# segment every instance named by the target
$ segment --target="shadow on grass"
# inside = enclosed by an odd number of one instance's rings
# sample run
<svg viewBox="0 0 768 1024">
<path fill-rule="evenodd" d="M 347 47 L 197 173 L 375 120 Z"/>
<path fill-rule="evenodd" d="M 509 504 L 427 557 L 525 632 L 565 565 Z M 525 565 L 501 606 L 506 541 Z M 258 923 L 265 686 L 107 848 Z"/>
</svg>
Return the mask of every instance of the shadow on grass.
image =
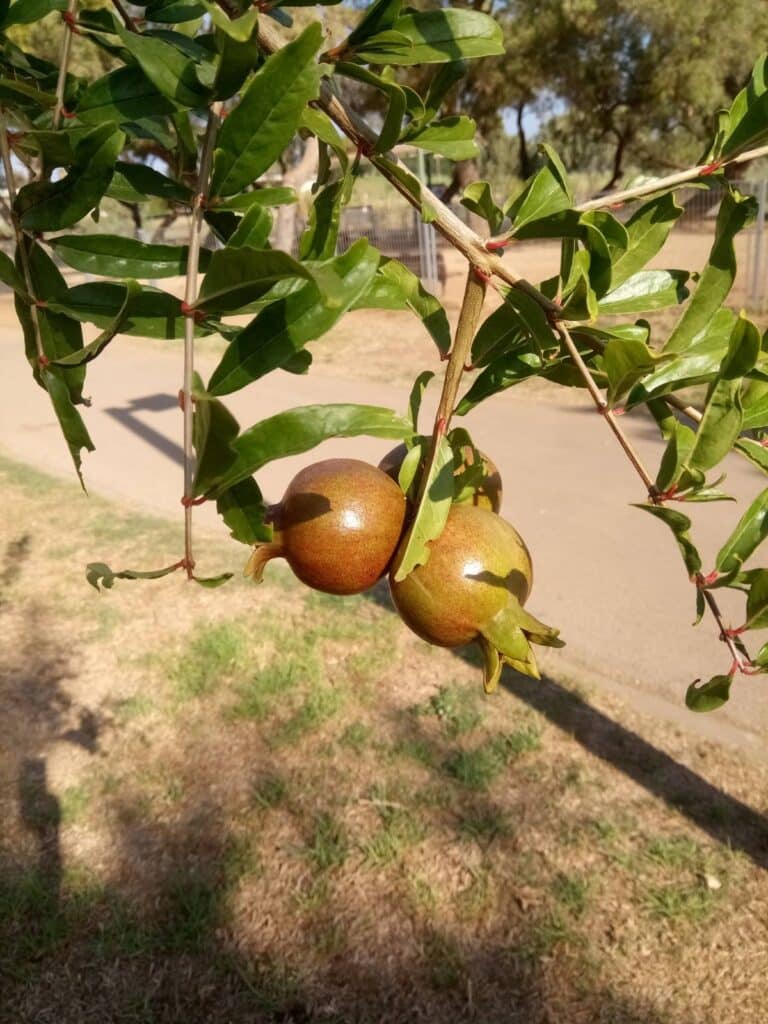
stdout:
<svg viewBox="0 0 768 1024">
<path fill-rule="evenodd" d="M 738 799 L 725 792 L 621 724 L 613 720 L 555 681 L 546 677 L 537 681 L 505 668 L 501 684 L 522 701 L 540 713 L 592 754 L 610 764 L 693 822 L 717 841 L 744 853 L 759 867 L 768 870 L 768 819 Z M 394 611 L 386 585 L 380 584 L 366 595 L 380 606 Z M 479 665 L 471 647 L 455 651 L 457 656 Z"/>
</svg>

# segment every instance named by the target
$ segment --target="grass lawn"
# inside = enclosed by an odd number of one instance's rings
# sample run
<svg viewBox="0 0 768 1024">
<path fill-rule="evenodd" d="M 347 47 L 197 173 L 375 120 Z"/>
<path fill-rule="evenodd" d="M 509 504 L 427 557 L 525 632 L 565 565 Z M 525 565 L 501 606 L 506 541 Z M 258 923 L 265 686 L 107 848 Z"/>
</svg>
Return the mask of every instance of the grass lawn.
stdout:
<svg viewBox="0 0 768 1024">
<path fill-rule="evenodd" d="M 768 1019 L 768 772 L 735 754 L 633 714 L 614 701 L 562 680 L 532 683 L 510 673 L 499 696 L 485 698 L 472 656 L 429 648 L 400 626 L 383 586 L 362 597 L 339 599 L 308 592 L 277 563 L 258 588 L 238 576 L 220 591 L 204 590 L 176 575 L 154 582 L 121 582 L 99 596 L 84 580 L 89 559 L 137 569 L 168 565 L 180 556 L 180 525 L 132 514 L 0 457 L 4 503 L 0 546 L 0 1021 L 16 1024 L 189 1024 L 437 1022 L 635 1024 L 758 1024 Z M 243 565 L 245 549 L 200 538 L 201 570 L 208 575 Z"/>
</svg>

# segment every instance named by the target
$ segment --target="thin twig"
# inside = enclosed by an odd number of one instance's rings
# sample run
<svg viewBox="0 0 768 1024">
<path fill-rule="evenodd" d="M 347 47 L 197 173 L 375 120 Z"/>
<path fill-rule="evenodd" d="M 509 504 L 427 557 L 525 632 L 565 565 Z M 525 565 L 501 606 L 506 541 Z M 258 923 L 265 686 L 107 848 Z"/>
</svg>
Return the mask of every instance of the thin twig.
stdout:
<svg viewBox="0 0 768 1024">
<path fill-rule="evenodd" d="M 77 15 L 79 0 L 69 0 L 66 14 L 64 20 L 64 32 L 60 52 L 59 71 L 56 90 L 56 103 L 53 118 L 53 130 L 59 129 L 64 109 L 64 97 L 66 85 L 66 79 L 75 20 Z"/>
<path fill-rule="evenodd" d="M 660 178 L 652 179 L 632 188 L 621 190 L 586 202 L 576 206 L 575 209 L 580 212 L 586 212 L 616 205 L 679 186 L 730 165 L 742 164 L 768 155 L 768 144 L 713 164 L 702 164 L 690 167 L 685 170 Z"/>
<path fill-rule="evenodd" d="M 128 31 L 136 32 L 137 30 L 133 20 L 119 0 L 113 0 L 113 4 L 125 26 Z"/>
<path fill-rule="evenodd" d="M 729 633 L 724 623 L 721 612 L 714 596 L 707 588 L 700 588 L 706 603 L 720 629 L 720 638 L 727 646 L 732 656 L 735 665 L 742 674 L 746 667 L 742 659 L 742 652 L 739 651 L 733 638 Z M 748 654 L 746 655 L 751 665 L 751 660 Z"/>
<path fill-rule="evenodd" d="M 7 123 L 4 110 L 0 109 L 0 151 L 4 168 L 8 193 L 11 205 L 11 219 L 17 246 L 17 250 L 27 291 L 32 301 L 29 309 L 38 360 L 42 361 L 46 358 L 42 340 L 42 336 L 28 255 L 26 247 L 26 240 L 14 208 L 17 193 L 8 137 Z"/>
<path fill-rule="evenodd" d="M 628 438 L 617 422 L 613 412 L 609 407 L 564 323 L 557 321 L 554 327 L 568 351 L 576 367 L 583 379 L 597 409 L 608 424 L 628 458 L 645 485 L 652 503 L 658 503 L 659 494 L 655 484 Z"/>
<path fill-rule="evenodd" d="M 185 566 L 188 578 L 192 577 L 194 566 L 192 535 L 192 508 L 195 465 L 193 438 L 193 398 L 195 314 L 193 306 L 198 296 L 198 278 L 202 223 L 210 185 L 210 174 L 216 137 L 220 123 L 221 103 L 215 103 L 209 111 L 207 126 L 202 146 L 197 183 L 197 191 L 192 208 L 184 299 L 185 310 L 183 400 L 184 495 L 185 531 Z"/>
</svg>

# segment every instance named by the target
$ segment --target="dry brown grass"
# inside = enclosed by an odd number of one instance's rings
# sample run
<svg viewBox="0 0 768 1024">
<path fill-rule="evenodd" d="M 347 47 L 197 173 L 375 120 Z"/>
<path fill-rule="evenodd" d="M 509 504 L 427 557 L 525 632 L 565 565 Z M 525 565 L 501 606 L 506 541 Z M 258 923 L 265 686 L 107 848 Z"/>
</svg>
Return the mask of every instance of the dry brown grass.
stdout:
<svg viewBox="0 0 768 1024">
<path fill-rule="evenodd" d="M 18 1024 L 293 1022 L 610 1022 L 614 1024 L 755 1024 L 768 1018 L 764 979 L 768 963 L 768 841 L 766 771 L 730 752 L 629 713 L 614 701 L 549 679 L 536 684 L 511 675 L 499 697 L 483 699 L 476 667 L 452 652 L 431 650 L 402 629 L 380 590 L 362 598 L 332 599 L 306 592 L 274 566 L 260 589 L 238 579 L 213 593 L 173 577 L 154 583 L 121 583 L 101 597 L 86 586 L 81 570 L 87 559 L 104 557 L 116 566 L 146 567 L 173 561 L 181 539 L 175 526 L 136 517 L 3 460 L 4 519 L 0 534 L 0 730 L 0 1021 Z M 211 572 L 238 565 L 241 552 L 213 542 L 208 549 Z"/>
</svg>

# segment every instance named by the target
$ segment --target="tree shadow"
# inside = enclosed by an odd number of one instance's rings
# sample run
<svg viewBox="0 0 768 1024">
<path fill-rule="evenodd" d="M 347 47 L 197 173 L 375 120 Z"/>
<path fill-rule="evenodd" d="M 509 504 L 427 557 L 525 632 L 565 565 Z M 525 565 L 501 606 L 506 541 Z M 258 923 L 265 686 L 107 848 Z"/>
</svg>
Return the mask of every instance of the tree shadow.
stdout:
<svg viewBox="0 0 768 1024">
<path fill-rule="evenodd" d="M 579 696 L 547 677 L 536 681 L 505 667 L 501 685 L 523 702 L 540 713 L 589 752 L 623 773 L 649 792 L 660 798 L 720 843 L 743 852 L 760 868 L 768 869 L 768 818 L 713 784 L 631 730 L 610 718 Z M 365 595 L 379 606 L 394 612 L 387 583 L 383 581 Z M 472 647 L 456 649 L 453 654 L 474 665 L 480 666 L 479 654 Z"/>
</svg>

